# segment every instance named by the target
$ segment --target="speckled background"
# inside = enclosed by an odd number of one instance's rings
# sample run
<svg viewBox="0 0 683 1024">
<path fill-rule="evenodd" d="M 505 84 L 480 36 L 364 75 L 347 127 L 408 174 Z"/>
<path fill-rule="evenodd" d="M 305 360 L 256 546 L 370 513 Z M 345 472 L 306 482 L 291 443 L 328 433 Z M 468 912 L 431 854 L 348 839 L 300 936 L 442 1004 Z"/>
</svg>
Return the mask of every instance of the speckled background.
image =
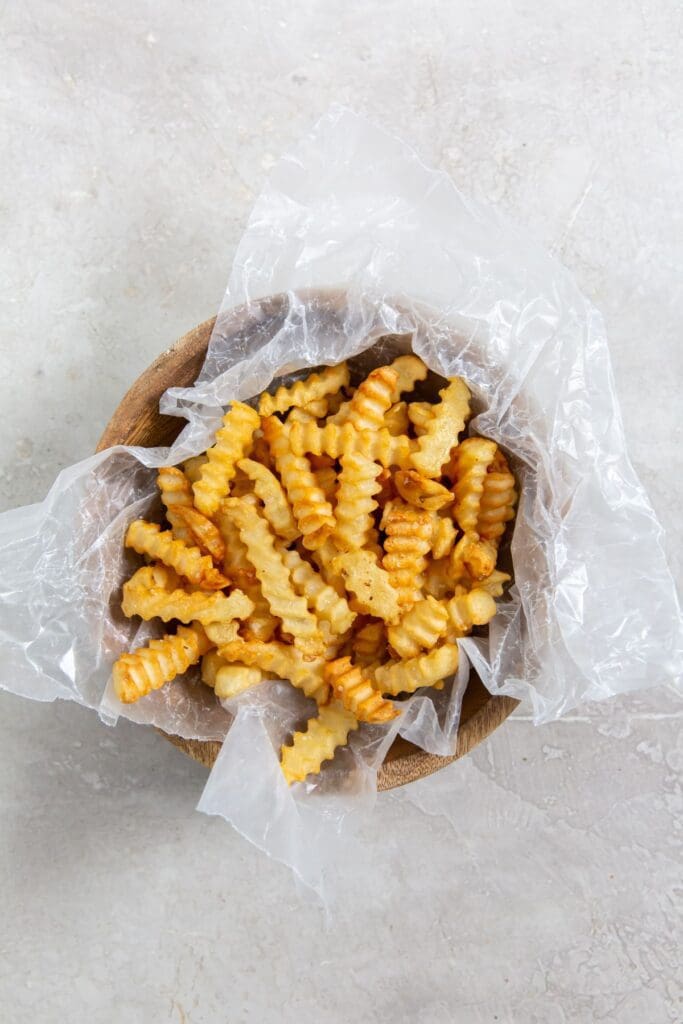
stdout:
<svg viewBox="0 0 683 1024">
<path fill-rule="evenodd" d="M 677 2 L 420 2 L 413 0 L 186 3 L 10 1 L 0 11 L 0 370 L 3 418 L 0 440 L 0 509 L 41 499 L 59 469 L 89 453 L 121 395 L 142 369 L 172 340 L 216 310 L 248 210 L 276 157 L 336 99 L 366 113 L 415 144 L 425 160 L 448 171 L 466 194 L 495 202 L 567 264 L 606 318 L 631 454 L 665 527 L 672 568 L 681 577 L 682 206 L 681 7 Z M 15 1024 L 88 1020 L 89 1024 L 243 1021 L 559 1024 L 659 1024 L 683 1021 L 680 909 L 683 740 L 680 697 L 664 689 L 577 712 L 558 724 L 534 729 L 523 709 L 467 760 L 404 791 L 382 796 L 357 856 L 350 860 L 333 920 L 297 892 L 286 869 L 269 862 L 221 823 L 193 812 L 205 774 L 153 733 L 125 724 L 111 731 L 77 706 L 37 706 L 0 694 L 0 1016 Z"/>
</svg>

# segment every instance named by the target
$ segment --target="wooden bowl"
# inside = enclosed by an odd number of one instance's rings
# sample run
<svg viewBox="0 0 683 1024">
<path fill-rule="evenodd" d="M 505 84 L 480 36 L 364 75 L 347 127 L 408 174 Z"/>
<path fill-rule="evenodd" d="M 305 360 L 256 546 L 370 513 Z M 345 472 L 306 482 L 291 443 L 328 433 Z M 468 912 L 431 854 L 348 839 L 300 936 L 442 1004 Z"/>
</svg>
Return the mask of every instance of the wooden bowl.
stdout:
<svg viewBox="0 0 683 1024">
<path fill-rule="evenodd" d="M 200 371 L 215 320 L 212 318 L 192 329 L 161 355 L 136 381 L 120 403 L 98 443 L 97 451 L 115 445 L 165 446 L 172 443 L 186 421 L 177 418 L 161 415 L 158 411 L 159 398 L 168 387 L 191 386 Z M 378 790 L 387 790 L 429 775 L 462 757 L 485 739 L 511 714 L 518 702 L 506 696 L 492 696 L 473 672 L 463 702 L 455 755 L 443 757 L 426 753 L 401 738 L 396 739 L 378 773 Z M 210 768 L 218 755 L 220 742 L 189 740 L 161 733 L 172 743 L 195 760 Z M 232 318 L 243 337 L 250 324 L 249 313 L 237 311 Z M 276 296 L 275 303 L 283 301 Z"/>
</svg>

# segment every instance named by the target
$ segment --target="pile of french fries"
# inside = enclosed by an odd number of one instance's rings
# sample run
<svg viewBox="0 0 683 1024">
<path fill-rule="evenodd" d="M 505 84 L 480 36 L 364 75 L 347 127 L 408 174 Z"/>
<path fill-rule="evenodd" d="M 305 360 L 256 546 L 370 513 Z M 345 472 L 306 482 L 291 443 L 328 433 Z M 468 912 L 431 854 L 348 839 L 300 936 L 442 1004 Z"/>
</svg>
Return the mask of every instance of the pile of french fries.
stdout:
<svg viewBox="0 0 683 1024">
<path fill-rule="evenodd" d="M 509 576 L 496 568 L 499 547 L 516 502 L 515 482 L 503 453 L 494 442 L 478 436 L 460 440 L 470 414 L 470 392 L 462 378 L 451 378 L 433 403 L 407 400 L 417 383 L 427 377 L 426 365 L 412 353 L 375 369 L 354 389 L 346 363 L 328 367 L 272 394 L 261 394 L 257 409 L 236 401 L 228 409 L 210 450 L 178 467 L 162 467 L 157 478 L 168 527 L 138 519 L 130 524 L 124 542 L 147 560 L 124 585 L 122 607 L 126 616 L 177 624 L 167 635 L 117 659 L 112 675 L 120 701 L 134 702 L 201 662 L 201 676 L 221 700 L 232 697 L 270 677 L 287 680 L 317 703 L 317 714 L 281 750 L 281 766 L 289 784 L 317 773 L 362 722 L 385 723 L 400 714 L 400 697 L 427 686 L 441 688 L 458 667 L 458 639 L 490 621 Z"/>
</svg>

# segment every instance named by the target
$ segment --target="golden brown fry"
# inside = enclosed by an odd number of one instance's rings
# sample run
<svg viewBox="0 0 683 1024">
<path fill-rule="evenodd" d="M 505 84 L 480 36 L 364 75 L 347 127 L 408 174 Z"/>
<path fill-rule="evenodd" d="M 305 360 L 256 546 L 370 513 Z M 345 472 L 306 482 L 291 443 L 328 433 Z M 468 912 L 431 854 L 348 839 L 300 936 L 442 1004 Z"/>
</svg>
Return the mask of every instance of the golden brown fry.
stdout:
<svg viewBox="0 0 683 1024">
<path fill-rule="evenodd" d="M 302 781 L 309 775 L 318 773 L 323 763 L 333 758 L 336 750 L 347 743 L 349 732 L 359 727 L 354 715 L 337 702 L 318 709 L 318 716 L 308 721 L 306 731 L 294 733 L 292 745 L 283 745 L 281 752 L 282 771 L 288 784 L 297 781 Z"/>
<path fill-rule="evenodd" d="M 372 683 L 363 675 L 359 666 L 352 666 L 350 657 L 343 657 L 327 663 L 324 670 L 325 681 L 330 685 L 332 692 L 342 705 L 355 716 L 357 720 L 373 723 L 382 723 L 390 721 L 400 713 L 372 687 Z"/>
<path fill-rule="evenodd" d="M 208 590 L 217 590 L 229 585 L 229 581 L 214 566 L 210 557 L 202 554 L 198 547 L 189 547 L 181 541 L 174 538 L 171 531 L 161 531 L 159 525 L 141 520 L 134 520 L 130 525 L 126 535 L 125 544 L 141 554 L 145 554 L 164 563 L 194 584 L 199 585 Z"/>
<path fill-rule="evenodd" d="M 398 375 L 395 370 L 387 366 L 375 368 L 358 387 L 351 401 L 346 421 L 358 431 L 371 431 L 378 430 L 383 427 L 385 415 L 395 400 L 393 396 L 398 384 Z"/>
<path fill-rule="evenodd" d="M 454 487 L 455 503 L 453 514 L 458 524 L 464 533 L 472 533 L 476 531 L 485 477 L 496 452 L 496 443 L 480 437 L 472 437 L 464 440 L 456 449 L 453 454 L 452 464 L 455 472 L 455 483 Z"/>
<path fill-rule="evenodd" d="M 222 508 L 234 521 L 239 531 L 241 541 L 246 546 L 249 559 L 254 567 L 264 595 L 269 604 L 271 612 L 281 620 L 284 630 L 293 637 L 295 646 L 311 659 L 317 657 L 324 647 L 316 618 L 309 612 L 305 599 L 297 595 L 291 584 L 289 573 L 275 544 L 273 535 L 267 522 L 258 511 L 240 499 L 229 498 L 223 502 Z"/>
<path fill-rule="evenodd" d="M 399 599 L 396 590 L 392 587 L 389 574 L 379 565 L 375 556 L 368 549 L 339 554 L 332 562 L 333 569 L 342 576 L 346 588 L 355 595 L 357 605 L 363 612 L 383 620 L 388 623 L 397 621 L 399 617 Z"/>
<path fill-rule="evenodd" d="M 304 407 L 315 401 L 331 394 L 335 394 L 348 385 L 349 381 L 349 371 L 346 363 L 342 363 L 335 366 L 326 367 L 318 373 L 311 374 L 304 380 L 297 381 L 289 387 L 280 386 L 274 395 L 262 394 L 259 405 L 259 412 L 262 417 L 270 416 L 275 413 L 284 413 L 293 407 Z"/>
<path fill-rule="evenodd" d="M 191 542 L 195 544 L 203 551 L 211 556 L 215 562 L 222 563 L 225 555 L 225 545 L 219 530 L 213 522 L 193 507 L 177 507 L 174 514 L 181 520 L 190 534 Z"/>
<path fill-rule="evenodd" d="M 408 415 L 406 402 L 402 401 L 400 402 L 395 402 L 386 413 L 384 419 L 384 426 L 392 436 L 407 435 L 409 429 L 410 423 Z"/>
<path fill-rule="evenodd" d="M 480 540 L 477 534 L 465 534 L 454 547 L 450 557 L 450 573 L 454 584 L 468 584 L 473 581 L 481 581 L 488 577 L 494 570 L 497 557 L 497 548 L 493 543 Z"/>
<path fill-rule="evenodd" d="M 476 529 L 482 539 L 490 541 L 497 545 L 505 531 L 507 522 L 515 517 L 514 507 L 517 499 L 514 477 L 510 471 L 507 461 L 501 450 L 497 449 L 483 482 L 483 489 L 480 499 Z"/>
<path fill-rule="evenodd" d="M 488 577 L 481 581 L 477 582 L 477 588 L 485 591 L 495 598 L 503 597 L 505 584 L 510 582 L 511 578 L 509 574 L 494 569 Z"/>
<path fill-rule="evenodd" d="M 396 593 L 399 605 L 404 611 L 420 598 L 424 572 L 427 566 L 427 556 L 431 545 L 432 529 L 431 516 L 429 512 L 414 507 L 398 499 L 386 505 L 382 518 L 382 528 L 385 532 L 384 549 L 382 565 L 389 575 L 390 582 Z"/>
<path fill-rule="evenodd" d="M 457 595 L 447 602 L 445 607 L 449 618 L 449 627 L 448 636 L 450 640 L 467 635 L 475 625 L 483 625 L 489 622 L 496 613 L 496 605 L 492 596 L 480 587 Z"/>
<path fill-rule="evenodd" d="M 243 459 L 238 464 L 239 468 L 253 484 L 253 490 L 263 503 L 265 516 L 275 533 L 288 543 L 298 539 L 301 533 L 297 526 L 282 485 L 275 475 L 266 467 L 250 459 Z"/>
<path fill-rule="evenodd" d="M 197 624 L 189 627 L 179 626 L 176 634 L 153 640 L 145 647 L 121 656 L 115 663 L 113 669 L 113 681 L 117 698 L 124 703 L 132 703 L 180 675 L 199 660 L 211 646 L 201 626 Z"/>
<path fill-rule="evenodd" d="M 459 435 L 463 431 L 469 412 L 470 392 L 462 378 L 453 377 L 447 387 L 439 391 L 441 401 L 432 407 L 433 413 L 426 426 L 425 432 L 417 439 L 418 451 L 413 453 L 411 459 L 413 467 L 426 477 L 435 478 L 441 474 L 441 468 L 448 460 L 451 450 L 458 442 Z"/>
<path fill-rule="evenodd" d="M 349 422 L 339 427 L 329 422 L 322 428 L 313 423 L 293 423 L 289 429 L 289 442 L 293 453 L 299 455 L 318 455 L 325 454 L 334 459 L 353 452 L 359 452 L 379 463 L 386 468 L 393 466 L 408 467 L 409 461 L 417 443 L 402 435 L 394 437 L 384 428 L 374 431 L 368 430 L 358 431 Z"/>
<path fill-rule="evenodd" d="M 310 465 L 304 456 L 295 454 L 290 445 L 291 432 L 295 427 L 306 428 L 306 424 L 294 424 L 291 429 L 287 429 L 274 417 L 268 417 L 263 423 L 264 434 L 270 446 L 281 481 L 289 500 L 296 523 L 303 536 L 304 547 L 314 551 L 323 545 L 334 529 L 335 523 L 332 507 L 317 484 Z"/>
<path fill-rule="evenodd" d="M 399 624 L 387 628 L 389 643 L 399 658 L 410 659 L 418 656 L 421 650 L 431 650 L 446 632 L 449 619 L 447 610 L 432 595 L 422 600 L 418 601 L 403 617 Z"/>
<path fill-rule="evenodd" d="M 300 651 L 288 644 L 272 641 L 267 643 L 238 639 L 220 647 L 219 654 L 228 662 L 236 662 L 261 669 L 268 677 L 288 680 L 307 696 L 322 704 L 327 702 L 329 695 L 329 687 L 323 679 L 324 660 L 305 661 Z"/>
<path fill-rule="evenodd" d="M 397 470 L 394 475 L 394 483 L 397 491 L 405 501 L 414 506 L 432 511 L 437 511 L 453 502 L 454 496 L 448 489 L 436 481 L 424 477 L 414 470 Z"/>
<path fill-rule="evenodd" d="M 340 550 L 356 550 L 370 545 L 373 539 L 374 523 L 372 514 L 377 507 L 377 501 L 373 498 L 381 489 L 378 479 L 381 469 L 380 465 L 357 452 L 342 455 L 335 513 L 336 525 L 333 537 L 336 545 Z"/>
<path fill-rule="evenodd" d="M 193 543 L 191 535 L 182 519 L 174 513 L 180 506 L 193 508 L 193 493 L 191 483 L 183 471 L 173 466 L 159 468 L 157 479 L 161 500 L 166 510 L 166 517 L 176 538 L 189 544 Z"/>
<path fill-rule="evenodd" d="M 390 663 L 377 669 L 374 675 L 374 683 L 379 692 L 395 696 L 401 693 L 411 693 L 424 686 L 430 686 L 454 673 L 458 665 L 458 644 L 445 644 L 428 653 L 409 660 Z"/>
<path fill-rule="evenodd" d="M 190 593 L 179 587 L 167 588 L 167 580 L 160 579 L 159 567 L 149 566 L 140 569 L 124 584 L 122 607 L 124 614 L 129 617 L 137 615 L 146 621 L 157 617 L 167 622 L 176 619 L 184 623 L 199 622 L 203 624 L 230 621 L 234 619 L 246 619 L 254 608 L 253 603 L 239 590 L 233 590 L 229 596 L 219 592 L 203 592 L 199 590 Z"/>
<path fill-rule="evenodd" d="M 201 467 L 199 480 L 193 485 L 195 504 L 199 511 L 210 517 L 215 513 L 222 499 L 228 494 L 229 486 L 235 474 L 237 462 L 243 457 L 247 448 L 251 445 L 253 434 L 260 424 L 259 414 L 252 408 L 236 400 L 223 418 L 223 424 L 216 434 L 215 443 L 207 452 L 207 462 Z"/>
</svg>

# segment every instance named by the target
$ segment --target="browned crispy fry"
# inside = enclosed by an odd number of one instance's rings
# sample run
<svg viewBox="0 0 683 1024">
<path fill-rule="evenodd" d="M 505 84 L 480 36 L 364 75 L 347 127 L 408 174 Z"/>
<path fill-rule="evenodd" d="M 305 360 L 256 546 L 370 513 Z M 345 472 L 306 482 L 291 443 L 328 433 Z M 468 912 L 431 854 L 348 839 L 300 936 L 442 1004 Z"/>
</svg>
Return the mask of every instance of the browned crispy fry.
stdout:
<svg viewBox="0 0 683 1024">
<path fill-rule="evenodd" d="M 431 516 L 429 512 L 414 507 L 398 499 L 385 506 L 382 519 L 382 528 L 385 532 L 383 566 L 388 573 L 391 584 L 396 593 L 399 605 L 402 609 L 406 609 L 419 599 L 424 580 L 423 575 L 427 565 L 427 555 L 430 549 L 432 532 Z"/>
<path fill-rule="evenodd" d="M 397 470 L 394 475 L 394 481 L 396 489 L 403 499 L 414 506 L 432 511 L 436 511 L 452 503 L 454 499 L 453 494 L 445 487 L 436 481 L 424 477 L 414 470 Z"/>
<path fill-rule="evenodd" d="M 350 657 L 343 657 L 327 663 L 324 670 L 325 681 L 329 684 L 335 697 L 360 721 L 379 723 L 390 721 L 400 713 L 390 702 L 382 698 L 378 692 L 374 690 L 372 684 L 363 674 L 359 666 L 352 666 Z"/>
<path fill-rule="evenodd" d="M 176 634 L 153 640 L 145 647 L 121 656 L 114 664 L 113 677 L 115 692 L 121 703 L 132 703 L 185 672 L 193 664 L 197 663 L 211 646 L 201 626 L 196 624 L 188 627 L 179 626 Z"/>
<path fill-rule="evenodd" d="M 225 554 L 225 546 L 220 532 L 214 523 L 193 507 L 180 506 L 175 509 L 175 515 L 179 517 L 189 531 L 191 539 L 200 549 L 210 555 L 214 561 L 219 563 L 223 562 Z"/>
<path fill-rule="evenodd" d="M 140 554 L 146 554 L 168 565 L 191 582 L 208 590 L 217 590 L 229 585 L 230 581 L 215 568 L 210 557 L 202 555 L 198 547 L 190 547 L 173 537 L 171 531 L 161 531 L 159 525 L 135 519 L 128 528 L 125 543 Z"/>
</svg>

